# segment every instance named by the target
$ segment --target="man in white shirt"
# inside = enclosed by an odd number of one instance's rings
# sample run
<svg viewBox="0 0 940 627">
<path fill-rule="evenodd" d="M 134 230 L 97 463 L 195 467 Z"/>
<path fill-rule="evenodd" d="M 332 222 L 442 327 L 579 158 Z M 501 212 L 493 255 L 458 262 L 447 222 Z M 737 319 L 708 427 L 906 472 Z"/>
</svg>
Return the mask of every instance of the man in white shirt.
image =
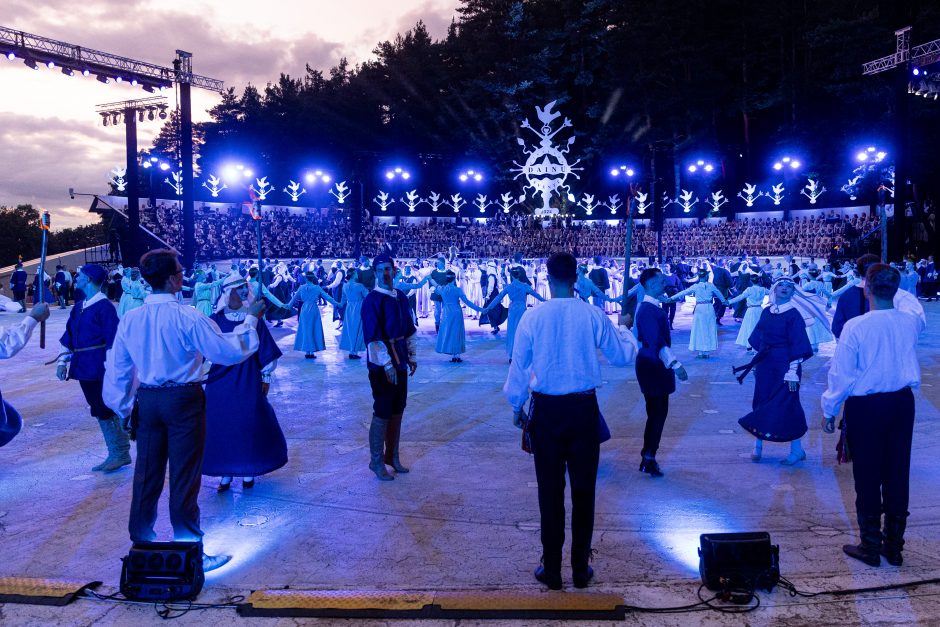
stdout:
<svg viewBox="0 0 940 627">
<path fill-rule="evenodd" d="M 522 429 L 524 417 L 523 406 L 532 391 L 531 416 L 528 429 L 535 463 L 541 519 L 542 563 L 535 571 L 535 578 L 552 589 L 562 589 L 561 566 L 565 528 L 565 474 L 567 469 L 572 495 L 572 532 L 571 559 L 574 587 L 585 588 L 594 574 L 589 564 L 593 531 L 595 491 L 601 438 L 606 426 L 600 413 L 595 392 L 602 379 L 596 350 L 600 348 L 612 366 L 625 367 L 636 357 L 637 345 L 633 335 L 624 329 L 616 329 L 602 310 L 575 297 L 574 285 L 578 275 L 577 261 L 570 253 L 556 253 L 547 260 L 548 280 L 552 299 L 535 307 L 522 317 L 516 332 L 512 358 L 504 392 L 514 411 L 514 424 Z M 630 316 L 621 316 L 620 323 L 625 326 Z"/>
<path fill-rule="evenodd" d="M 148 252 L 140 259 L 141 274 L 153 290 L 141 307 L 130 311 L 122 318 L 107 357 L 103 397 L 107 405 L 123 420 L 132 414 L 136 382 L 140 381 L 136 392 L 139 414 L 137 428 L 137 454 L 129 526 L 131 540 L 135 543 L 153 541 L 158 499 L 162 492 L 168 460 L 170 468 L 170 515 L 175 540 L 202 542 L 197 499 L 201 483 L 201 469 L 205 443 L 205 395 L 202 387 L 204 358 L 221 365 L 236 365 L 252 355 L 258 348 L 257 320 L 264 310 L 263 301 L 252 303 L 243 324 L 224 335 L 216 323 L 192 307 L 182 305 L 175 299 L 183 283 L 183 271 L 175 252 L 161 249 Z M 229 556 L 204 556 L 204 571 L 217 568 L 229 560 Z"/>
<path fill-rule="evenodd" d="M 37 303 L 30 312 L 19 324 L 0 331 L 0 359 L 10 359 L 25 346 L 37 324 L 47 319 L 50 315 L 48 305 L 44 303 Z M 15 437 L 22 427 L 22 420 L 19 414 L 10 404 L 3 400 L 0 393 L 0 447 L 4 446 Z"/>
<path fill-rule="evenodd" d="M 869 311 L 846 322 L 830 366 L 827 389 L 822 398 L 825 432 L 834 432 L 834 419 L 844 402 L 843 427 L 852 459 L 856 498 L 856 509 L 861 541 L 859 545 L 844 545 L 843 552 L 871 566 L 880 566 L 880 553 L 893 565 L 901 565 L 909 497 L 909 479 L 912 437 L 915 410 L 912 389 L 920 386 L 920 371 L 915 350 L 919 334 L 926 327 L 919 316 L 898 309 L 894 305 L 900 282 L 900 272 L 881 263 L 870 266 L 865 277 L 865 290 Z M 884 515 L 884 532 L 881 525 L 882 511 Z"/>
</svg>

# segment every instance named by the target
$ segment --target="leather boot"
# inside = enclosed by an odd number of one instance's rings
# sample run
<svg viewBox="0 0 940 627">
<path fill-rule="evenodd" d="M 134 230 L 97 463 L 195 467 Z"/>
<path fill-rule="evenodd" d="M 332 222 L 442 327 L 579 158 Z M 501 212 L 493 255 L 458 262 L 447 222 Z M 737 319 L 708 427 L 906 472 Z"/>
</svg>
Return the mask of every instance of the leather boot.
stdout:
<svg viewBox="0 0 940 627">
<path fill-rule="evenodd" d="M 884 519 L 884 538 L 881 553 L 892 566 L 901 566 L 903 562 L 902 552 L 904 544 L 904 534 L 906 527 L 906 522 L 907 514 L 899 515 L 893 515 L 885 514 Z"/>
<path fill-rule="evenodd" d="M 861 542 L 857 545 L 843 545 L 843 553 L 874 567 L 880 566 L 880 554 L 882 547 L 881 515 L 867 515 L 857 514 Z"/>
<path fill-rule="evenodd" d="M 108 456 L 104 462 L 93 467 L 92 471 L 112 472 L 132 463 L 130 453 L 130 443 L 128 435 L 124 430 L 117 416 L 113 416 L 105 420 L 98 420 L 99 426 L 103 434 L 108 451 Z"/>
<path fill-rule="evenodd" d="M 369 468 L 376 474 L 377 478 L 383 481 L 389 481 L 395 479 L 387 471 L 383 462 L 383 449 L 388 428 L 389 421 L 373 415 L 369 433 L 370 459 Z"/>
<path fill-rule="evenodd" d="M 399 449 L 401 430 L 403 415 L 399 414 L 392 416 L 388 423 L 388 428 L 385 438 L 385 443 L 384 464 L 392 466 L 397 473 L 407 473 L 411 471 L 402 465 L 399 458 Z"/>
</svg>

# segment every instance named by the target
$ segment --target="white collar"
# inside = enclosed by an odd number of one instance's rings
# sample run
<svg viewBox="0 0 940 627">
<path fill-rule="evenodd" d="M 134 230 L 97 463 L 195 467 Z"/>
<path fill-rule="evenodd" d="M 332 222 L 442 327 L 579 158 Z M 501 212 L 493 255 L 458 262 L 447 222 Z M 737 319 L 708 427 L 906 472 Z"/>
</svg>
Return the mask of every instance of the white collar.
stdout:
<svg viewBox="0 0 940 627">
<path fill-rule="evenodd" d="M 373 288 L 375 292 L 376 291 L 391 297 L 397 297 L 395 289 L 389 290 L 384 288 L 376 284 L 377 285 Z"/>
<path fill-rule="evenodd" d="M 647 294 L 648 295 L 644 295 L 643 302 L 648 303 L 659 306 L 661 304 L 660 301 L 651 296 Z"/>
<path fill-rule="evenodd" d="M 84 310 L 85 308 L 107 298 L 100 290 L 98 292 L 82 301 L 82 309 Z"/>
<path fill-rule="evenodd" d="M 776 314 L 780 314 L 784 313 L 789 310 L 795 308 L 791 300 L 786 303 L 778 305 L 774 304 L 770 305 L 770 309 L 771 313 Z"/>
<path fill-rule="evenodd" d="M 145 298 L 145 304 L 149 304 L 174 303 L 178 302 L 176 294 L 164 293 L 150 293 Z"/>
</svg>

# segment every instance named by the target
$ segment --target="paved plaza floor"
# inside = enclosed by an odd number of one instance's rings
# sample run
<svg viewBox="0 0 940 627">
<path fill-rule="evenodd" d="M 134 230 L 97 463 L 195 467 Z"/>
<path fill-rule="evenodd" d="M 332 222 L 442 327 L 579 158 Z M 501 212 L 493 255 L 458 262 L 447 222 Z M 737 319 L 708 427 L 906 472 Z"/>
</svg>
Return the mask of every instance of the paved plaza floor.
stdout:
<svg viewBox="0 0 940 627">
<path fill-rule="evenodd" d="M 508 369 L 503 332 L 497 338 L 468 319 L 468 352 L 460 365 L 434 352 L 433 320 L 421 320 L 417 372 L 411 381 L 402 439 L 402 459 L 413 472 L 382 483 L 368 470 L 367 432 L 372 405 L 364 360 L 350 361 L 337 349 L 328 307 L 324 312 L 328 348 L 312 361 L 293 351 L 294 321 L 273 332 L 284 353 L 270 397 L 288 441 L 290 463 L 246 491 L 237 479 L 231 491 L 217 495 L 214 478 L 205 480 L 200 497 L 207 552 L 232 554 L 232 563 L 208 575 L 201 601 L 217 601 L 254 590 L 278 588 L 372 590 L 542 590 L 531 574 L 540 557 L 538 505 L 532 458 L 520 450 L 520 436 L 501 390 Z M 808 460 L 792 468 L 780 466 L 788 445 L 767 443 L 761 464 L 749 460 L 753 441 L 736 423 L 750 408 L 753 379 L 737 384 L 730 366 L 746 361 L 744 351 L 733 343 L 739 326 L 726 314 L 718 352 L 709 360 L 694 359 L 687 349 L 691 305 L 681 307 L 673 343 L 691 378 L 673 395 L 659 460 L 667 476 L 657 480 L 637 471 L 646 410 L 632 368 L 603 367 L 604 385 L 598 397 L 614 439 L 602 445 L 594 542 L 596 578 L 590 589 L 621 594 L 631 606 L 676 606 L 696 602 L 699 533 L 766 530 L 780 547 L 781 572 L 804 591 L 864 588 L 940 577 L 940 303 L 927 303 L 928 327 L 919 346 L 924 386 L 918 391 L 911 474 L 911 508 L 903 567 L 869 568 L 842 555 L 841 544 L 857 541 L 851 467 L 836 464 L 836 436 L 821 433 L 819 404 L 834 343 L 806 364 L 801 396 L 811 427 L 804 440 Z M 103 580 L 105 593 L 117 590 L 122 556 L 129 547 L 126 526 L 131 490 L 132 468 L 105 475 L 88 470 L 105 456 L 102 438 L 75 382 L 57 382 L 54 367 L 41 365 L 56 354 L 67 312 L 55 309 L 48 324 L 48 348 L 39 350 L 37 335 L 15 359 L 0 363 L 2 393 L 24 416 L 25 430 L 0 452 L 0 576 Z M 711 612 L 670 615 L 627 613 L 627 624 L 688 625 L 940 624 L 940 585 L 812 599 L 793 597 L 781 590 L 761 594 L 761 608 L 742 617 Z M 0 625 L 155 624 L 161 622 L 152 607 L 79 600 L 65 607 L 0 604 Z M 227 608 L 189 613 L 176 622 L 201 625 L 248 621 Z M 164 495 L 157 528 L 163 539 L 171 539 Z M 264 625 L 294 625 L 300 619 L 250 619 Z M 344 625 L 407 624 L 403 621 L 342 621 Z M 18 321 L 19 315 L 1 314 L 0 326 Z M 453 625 L 455 621 L 413 621 L 422 625 Z M 571 590 L 570 572 L 565 570 L 566 590 Z M 463 620 L 460 625 L 495 623 Z"/>
</svg>

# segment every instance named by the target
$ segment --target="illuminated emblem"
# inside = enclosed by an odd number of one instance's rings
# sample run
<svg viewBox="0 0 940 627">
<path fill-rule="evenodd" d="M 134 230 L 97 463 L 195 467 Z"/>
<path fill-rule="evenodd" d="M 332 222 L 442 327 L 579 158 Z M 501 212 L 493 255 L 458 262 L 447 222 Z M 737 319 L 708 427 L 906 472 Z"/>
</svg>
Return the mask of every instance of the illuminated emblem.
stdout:
<svg viewBox="0 0 940 627">
<path fill-rule="evenodd" d="M 126 166 L 119 165 L 112 169 L 108 181 L 110 183 L 115 187 L 118 192 L 124 192 L 129 182 L 125 179 L 126 170 Z"/>
<path fill-rule="evenodd" d="M 203 182 L 202 186 L 209 190 L 213 198 L 218 197 L 221 191 L 227 188 L 227 186 L 219 177 L 212 175 L 208 175 L 208 182 Z"/>
<path fill-rule="evenodd" d="M 820 186 L 818 181 L 810 178 L 808 179 L 808 183 L 801 192 L 804 195 L 809 199 L 811 204 L 815 204 L 817 199 L 827 190 L 824 186 Z"/>
<path fill-rule="evenodd" d="M 552 101 L 543 108 L 536 107 L 537 115 L 542 124 L 539 130 L 534 129 L 526 117 L 521 126 L 535 133 L 540 139 L 538 147 L 526 148 L 526 143 L 521 137 L 516 139 L 528 157 L 524 165 L 514 162 L 516 167 L 511 170 L 517 173 L 514 180 L 524 175 L 528 183 L 523 189 L 524 194 L 541 195 L 542 206 L 534 211 L 537 216 L 558 214 L 558 210 L 550 207 L 550 201 L 553 194 L 562 194 L 563 199 L 571 193 L 570 187 L 564 184 L 569 175 L 580 178 L 575 172 L 584 169 L 576 166 L 581 159 L 569 164 L 566 156 L 575 140 L 574 136 L 569 137 L 564 148 L 557 147 L 553 142 L 554 136 L 564 129 L 572 126 L 569 119 L 565 118 L 561 126 L 553 130 L 552 122 L 562 114 L 552 111 L 556 101 Z"/>
</svg>

